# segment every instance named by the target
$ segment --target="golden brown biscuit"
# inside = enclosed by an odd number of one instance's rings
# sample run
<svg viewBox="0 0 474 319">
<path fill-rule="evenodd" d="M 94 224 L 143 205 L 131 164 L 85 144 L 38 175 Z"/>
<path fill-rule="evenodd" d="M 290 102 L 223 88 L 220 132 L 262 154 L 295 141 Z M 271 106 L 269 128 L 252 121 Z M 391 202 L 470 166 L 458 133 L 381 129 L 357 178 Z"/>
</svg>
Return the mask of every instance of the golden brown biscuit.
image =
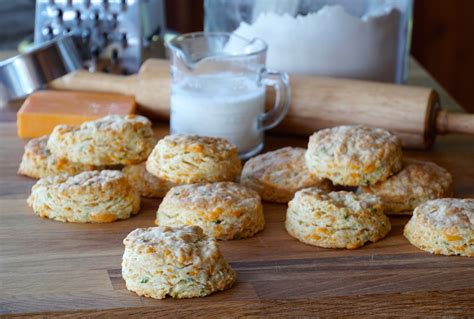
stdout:
<svg viewBox="0 0 474 319">
<path fill-rule="evenodd" d="M 368 241 L 375 242 L 386 236 L 391 228 L 390 220 L 383 213 L 383 207 L 380 201 L 376 196 L 369 194 L 357 195 L 353 193 L 344 191 L 325 193 L 317 188 L 308 188 L 297 192 L 293 200 L 289 202 L 286 221 L 286 229 L 291 236 L 305 243 L 326 248 L 341 248 L 354 249 L 362 246 Z"/>
<path fill-rule="evenodd" d="M 321 179 L 307 170 L 305 159 L 305 154 L 306 150 L 302 148 L 287 147 L 262 154 L 252 158 L 247 161 L 244 166 L 240 182 L 244 185 L 253 189 L 259 193 L 263 200 L 280 203 L 286 203 L 291 200 L 296 192 L 301 189 L 309 187 L 317 187 L 328 192 L 332 190 L 332 183 L 327 179 Z"/>
<path fill-rule="evenodd" d="M 205 233 L 218 239 L 238 239 L 252 236 L 263 229 L 265 222 L 260 197 L 256 192 L 242 185 L 231 182 L 220 182 L 207 184 L 194 184 L 178 186 L 171 189 L 164 198 L 157 212 L 156 224 L 163 226 L 197 225 L 201 227 Z"/>
<path fill-rule="evenodd" d="M 125 250 L 122 263 L 122 276 L 126 283 L 127 289 L 143 296 L 162 299 L 168 296 L 175 298 L 184 298 L 201 297 L 230 288 L 235 281 L 236 275 L 220 253 L 216 240 L 204 234 L 198 226 L 182 226 L 180 227 L 164 227 L 138 228 L 131 232 L 124 240 Z"/>
<path fill-rule="evenodd" d="M 335 184 L 349 186 L 371 185 L 385 180 L 390 176 L 400 171 L 402 167 L 402 157 L 401 142 L 397 137 L 386 130 L 379 128 L 372 128 L 364 126 L 340 126 L 332 128 L 320 130 L 310 137 L 306 154 L 306 162 L 309 170 L 318 176 L 328 178 Z"/>
<path fill-rule="evenodd" d="M 110 115 L 97 120 L 83 123 L 78 127 L 66 125 L 57 125 L 51 134 L 47 144 L 48 149 L 56 156 L 62 158 L 66 158 L 73 162 L 94 165 L 126 165 L 139 163 L 146 160 L 156 142 L 151 126 L 151 122 L 146 118 L 142 116 L 132 115 L 123 116 L 117 115 Z"/>
<path fill-rule="evenodd" d="M 25 146 L 25 150 L 19 167 L 18 174 L 19 174 L 39 179 L 44 177 L 61 173 L 66 173 L 72 175 L 85 171 L 90 170 L 102 169 L 102 167 L 71 162 L 64 158 L 59 158 L 51 154 L 47 147 L 48 136 L 42 136 L 42 137 L 31 139 Z"/>
<path fill-rule="evenodd" d="M 164 197 L 169 190 L 175 185 L 172 183 L 157 177 L 149 173 L 146 169 L 146 162 L 141 162 L 143 163 L 133 165 L 129 165 L 123 168 L 122 172 L 127 176 L 131 185 L 140 192 L 140 195 L 144 197 L 159 198 Z"/>
<path fill-rule="evenodd" d="M 225 139 L 221 138 L 206 137 L 194 135 L 171 135 L 164 138 L 159 141 L 150 155 L 146 164 L 147 171 L 158 177 L 177 184 L 185 184 L 211 182 L 226 181 L 234 181 L 240 175 L 241 167 L 241 163 L 237 152 L 237 148 Z"/>
<path fill-rule="evenodd" d="M 412 211 L 419 205 L 428 200 L 452 196 L 452 186 L 453 180 L 451 174 L 445 169 L 433 163 L 419 160 L 405 159 L 403 168 L 400 172 L 384 181 L 369 186 L 359 187 L 358 193 L 365 192 L 377 195 L 383 202 L 386 214 L 412 214 Z"/>
<path fill-rule="evenodd" d="M 36 214 L 42 217 L 64 222 L 91 223 L 97 223 L 112 222 L 119 219 L 125 219 L 139 212 L 140 198 L 139 192 L 132 188 L 124 174 L 119 171 L 104 170 L 102 171 L 87 171 L 73 176 L 66 174 L 55 175 L 40 179 L 33 187 L 28 202 Z"/>
<path fill-rule="evenodd" d="M 415 209 L 411 218 L 405 227 L 404 232 L 405 237 L 415 246 L 430 253 L 448 255 L 474 256 L 474 199 L 465 199 L 445 198 L 428 201 L 422 204 Z"/>
</svg>

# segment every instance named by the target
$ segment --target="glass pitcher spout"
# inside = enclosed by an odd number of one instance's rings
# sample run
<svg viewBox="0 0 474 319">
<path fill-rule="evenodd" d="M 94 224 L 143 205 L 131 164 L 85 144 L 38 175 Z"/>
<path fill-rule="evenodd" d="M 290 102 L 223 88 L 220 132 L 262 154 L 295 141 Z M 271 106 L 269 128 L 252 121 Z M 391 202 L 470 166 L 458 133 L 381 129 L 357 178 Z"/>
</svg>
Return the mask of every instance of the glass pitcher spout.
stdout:
<svg viewBox="0 0 474 319">
<path fill-rule="evenodd" d="M 244 61 L 248 64 L 253 58 L 256 63 L 262 63 L 265 59 L 267 49 L 267 45 L 263 40 L 256 38 L 249 40 L 239 36 L 223 32 L 212 32 L 208 33 L 197 32 L 177 36 L 166 43 L 166 47 L 169 48 L 171 63 L 181 69 L 186 69 L 191 72 L 199 68 L 200 65 L 206 65 L 218 62 L 223 63 L 235 63 L 236 60 Z M 211 37 L 212 41 L 208 41 Z"/>
</svg>

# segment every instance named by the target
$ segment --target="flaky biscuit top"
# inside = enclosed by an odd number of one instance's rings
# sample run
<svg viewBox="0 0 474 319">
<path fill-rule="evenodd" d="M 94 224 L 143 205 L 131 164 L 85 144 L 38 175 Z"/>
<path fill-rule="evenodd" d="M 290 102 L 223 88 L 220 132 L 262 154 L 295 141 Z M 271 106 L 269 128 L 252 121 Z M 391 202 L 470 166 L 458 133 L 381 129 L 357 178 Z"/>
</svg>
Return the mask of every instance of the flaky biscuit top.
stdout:
<svg viewBox="0 0 474 319">
<path fill-rule="evenodd" d="M 311 136 L 308 145 L 308 151 L 322 157 L 334 157 L 337 161 L 351 165 L 363 165 L 374 160 L 374 158 L 383 158 L 388 155 L 387 149 L 394 149 L 401 148 L 401 143 L 398 137 L 384 129 L 364 126 L 355 126 L 347 125 L 321 130 Z"/>
<path fill-rule="evenodd" d="M 25 153 L 31 153 L 36 155 L 34 156 L 41 156 L 45 158 L 49 156 L 51 154 L 47 148 L 48 136 L 49 135 L 45 135 L 40 137 L 29 140 L 27 144 L 25 146 Z"/>
<path fill-rule="evenodd" d="M 179 152 L 190 153 L 197 153 L 206 156 L 211 156 L 217 159 L 226 159 L 230 157 L 230 154 L 237 154 L 237 148 L 225 139 L 221 138 L 195 135 L 189 135 L 178 134 L 174 135 L 170 135 L 165 137 L 158 142 L 162 150 L 168 149 L 179 154 Z"/>
<path fill-rule="evenodd" d="M 129 234 L 123 241 L 125 247 L 132 250 L 138 254 L 152 254 L 159 265 L 167 265 L 179 267 L 185 267 L 191 265 L 195 265 L 204 264 L 208 262 L 214 262 L 221 257 L 216 240 L 204 234 L 201 228 L 197 226 L 179 226 L 175 227 L 159 226 L 160 227 L 140 228 L 136 229 Z"/>
<path fill-rule="evenodd" d="M 34 188 L 45 186 L 50 187 L 54 187 L 57 191 L 71 194 L 74 193 L 83 194 L 88 192 L 88 190 L 95 192 L 98 190 L 101 191 L 113 190 L 115 191 L 119 190 L 125 186 L 129 189 L 129 185 L 125 175 L 122 172 L 113 170 L 104 170 L 100 171 L 86 171 L 73 176 L 66 174 L 60 174 L 40 179 Z"/>
<path fill-rule="evenodd" d="M 460 228 L 467 228 L 474 232 L 474 199 L 466 199 L 444 198 L 442 199 L 430 200 L 419 206 L 415 210 L 413 214 L 415 218 L 421 218 L 423 221 L 436 227 L 445 228 L 449 228 L 453 227 Z"/>
<path fill-rule="evenodd" d="M 99 119 L 83 123 L 79 126 L 61 125 L 56 126 L 51 134 L 47 145 L 53 154 L 58 156 L 67 158 L 74 162 L 97 165 L 107 165 L 130 164 L 138 163 L 144 161 L 151 152 L 156 143 L 156 139 L 153 132 L 150 121 L 143 116 L 133 115 L 122 116 L 118 115 L 110 115 Z"/>
<path fill-rule="evenodd" d="M 305 159 L 304 157 L 306 150 L 302 148 L 285 147 L 280 149 L 262 154 L 252 158 L 247 161 L 244 167 L 243 175 L 249 175 L 258 179 L 265 183 L 271 184 L 275 184 L 279 186 L 284 186 L 292 188 L 296 188 L 301 185 L 314 183 L 315 181 L 319 180 L 315 175 L 307 170 Z M 291 185 L 287 184 L 291 181 Z"/>
<path fill-rule="evenodd" d="M 376 195 L 362 193 L 358 195 L 351 192 L 343 191 L 333 192 L 327 193 L 318 188 L 306 188 L 296 193 L 292 202 L 298 202 L 310 204 L 313 201 L 324 202 L 336 208 L 349 208 L 351 211 L 358 212 L 364 211 L 368 209 L 370 210 L 374 207 L 381 209 L 382 205 L 380 200 Z"/>
<path fill-rule="evenodd" d="M 233 181 L 240 175 L 241 169 L 241 162 L 238 156 L 237 148 L 225 139 L 193 135 L 182 135 L 176 135 L 166 136 L 158 142 L 147 160 L 146 167 L 147 171 L 156 176 L 160 177 L 177 184 L 188 184 L 201 182 Z"/>
<path fill-rule="evenodd" d="M 190 209 L 211 209 L 215 207 L 220 207 L 232 209 L 246 208 L 259 206 L 261 201 L 257 192 L 242 185 L 231 182 L 216 182 L 218 183 L 195 184 L 182 185 L 174 187 L 169 191 L 164 200 L 169 205 L 177 205 L 184 206 Z"/>
<path fill-rule="evenodd" d="M 404 159 L 403 164 L 403 168 L 400 172 L 384 181 L 368 186 L 361 188 L 365 191 L 371 191 L 393 197 L 397 196 L 399 194 L 404 197 L 408 195 L 413 196 L 428 194 L 441 195 L 450 189 L 453 180 L 451 175 L 446 169 L 431 162 L 409 159 Z"/>
<path fill-rule="evenodd" d="M 121 116 L 123 115 L 110 115 L 100 118 L 96 120 L 82 123 L 79 127 L 66 125 L 60 125 L 58 130 L 65 131 L 75 131 L 77 130 L 88 131 L 92 133 L 98 131 L 107 131 L 114 132 L 118 134 L 123 132 L 131 128 L 137 131 L 145 127 L 151 127 L 151 123 L 146 117 L 130 114 L 132 115 Z"/>
</svg>

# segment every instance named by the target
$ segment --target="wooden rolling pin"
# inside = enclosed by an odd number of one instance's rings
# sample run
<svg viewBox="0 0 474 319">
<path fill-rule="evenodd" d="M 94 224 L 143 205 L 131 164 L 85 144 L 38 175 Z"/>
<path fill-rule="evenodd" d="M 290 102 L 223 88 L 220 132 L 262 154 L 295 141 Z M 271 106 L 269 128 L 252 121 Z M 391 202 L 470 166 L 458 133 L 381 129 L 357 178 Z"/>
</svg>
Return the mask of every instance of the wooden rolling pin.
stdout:
<svg viewBox="0 0 474 319">
<path fill-rule="evenodd" d="M 402 140 L 404 147 L 425 149 L 431 146 L 437 134 L 457 133 L 474 134 L 474 114 L 449 113 L 439 107 L 439 97 L 433 89 L 419 87 L 352 80 L 328 78 L 323 77 L 294 75 L 290 77 L 292 94 L 290 110 L 282 123 L 274 130 L 288 134 L 308 135 L 320 129 L 345 124 L 364 124 L 388 129 L 397 134 Z M 170 85 L 169 64 L 167 60 L 149 59 L 142 66 L 137 75 L 122 76 L 81 71 L 67 75 L 51 83 L 52 88 L 58 89 L 111 92 L 133 95 L 141 109 L 147 115 L 165 119 L 169 117 L 169 95 Z"/>
</svg>

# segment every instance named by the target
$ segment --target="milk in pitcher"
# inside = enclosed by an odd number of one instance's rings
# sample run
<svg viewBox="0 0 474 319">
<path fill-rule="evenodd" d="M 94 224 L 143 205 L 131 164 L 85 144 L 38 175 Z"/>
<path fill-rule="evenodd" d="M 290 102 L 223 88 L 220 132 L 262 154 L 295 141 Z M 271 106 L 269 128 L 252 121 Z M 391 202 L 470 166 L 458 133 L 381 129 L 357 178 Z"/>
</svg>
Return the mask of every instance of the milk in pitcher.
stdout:
<svg viewBox="0 0 474 319">
<path fill-rule="evenodd" d="M 170 125 L 172 134 L 197 134 L 201 135 L 226 138 L 238 148 L 240 155 L 250 152 L 257 153 L 263 148 L 263 131 L 260 127 L 259 118 L 264 111 L 265 95 L 265 86 L 259 85 L 255 78 L 227 72 L 216 74 L 197 75 L 189 77 L 177 85 L 173 85 L 171 95 L 171 117 Z"/>
</svg>

